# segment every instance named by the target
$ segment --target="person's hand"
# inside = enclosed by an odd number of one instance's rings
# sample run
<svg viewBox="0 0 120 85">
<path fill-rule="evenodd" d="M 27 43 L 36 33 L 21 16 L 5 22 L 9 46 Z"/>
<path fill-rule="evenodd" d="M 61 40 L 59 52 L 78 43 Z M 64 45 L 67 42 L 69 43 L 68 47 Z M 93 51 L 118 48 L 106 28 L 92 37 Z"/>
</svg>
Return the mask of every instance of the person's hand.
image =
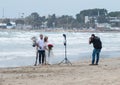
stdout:
<svg viewBox="0 0 120 85">
<path fill-rule="evenodd" d="M 43 47 L 39 46 L 40 49 L 43 49 L 41 48 Z"/>
<path fill-rule="evenodd" d="M 89 40 L 89 44 L 91 44 L 91 40 L 92 38 L 90 36 Z"/>
</svg>

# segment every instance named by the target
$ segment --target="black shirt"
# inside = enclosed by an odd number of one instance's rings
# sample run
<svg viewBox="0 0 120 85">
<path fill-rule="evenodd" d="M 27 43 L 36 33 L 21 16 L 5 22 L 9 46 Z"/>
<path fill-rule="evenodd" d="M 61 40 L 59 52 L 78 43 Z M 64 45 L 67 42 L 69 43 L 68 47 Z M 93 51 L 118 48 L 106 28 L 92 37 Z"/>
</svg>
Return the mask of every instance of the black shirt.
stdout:
<svg viewBox="0 0 120 85">
<path fill-rule="evenodd" d="M 101 49 L 102 47 L 102 43 L 99 37 L 95 36 L 94 38 L 91 38 L 90 44 L 93 43 L 93 47 L 96 49 Z"/>
</svg>

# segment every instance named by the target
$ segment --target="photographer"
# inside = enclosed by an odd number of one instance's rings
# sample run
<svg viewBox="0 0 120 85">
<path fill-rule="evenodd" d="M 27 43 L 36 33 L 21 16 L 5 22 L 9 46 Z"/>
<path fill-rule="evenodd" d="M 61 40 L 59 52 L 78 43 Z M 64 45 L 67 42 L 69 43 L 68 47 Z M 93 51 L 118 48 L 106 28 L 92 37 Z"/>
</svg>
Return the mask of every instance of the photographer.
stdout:
<svg viewBox="0 0 120 85">
<path fill-rule="evenodd" d="M 95 34 L 94 35 L 93 33 L 89 39 L 89 44 L 93 43 L 93 47 L 94 47 L 92 55 L 92 64 L 89 65 L 98 65 L 99 60 L 99 56 L 102 48 L 102 43 L 99 37 L 95 36 Z M 95 60 L 95 56 L 96 58 L 96 63 Z M 95 63 L 94 64 L 94 62 L 95 62 Z"/>
</svg>

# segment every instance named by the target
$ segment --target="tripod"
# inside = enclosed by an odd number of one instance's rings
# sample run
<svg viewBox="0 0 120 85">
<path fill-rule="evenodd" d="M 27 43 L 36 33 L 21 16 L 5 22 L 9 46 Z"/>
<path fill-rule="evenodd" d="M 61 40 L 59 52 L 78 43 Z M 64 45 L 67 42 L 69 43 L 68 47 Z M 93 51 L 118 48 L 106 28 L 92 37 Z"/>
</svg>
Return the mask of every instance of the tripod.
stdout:
<svg viewBox="0 0 120 85">
<path fill-rule="evenodd" d="M 73 65 L 72 64 L 68 59 L 67 56 L 67 51 L 66 47 L 67 49 L 67 44 L 66 35 L 64 33 L 63 35 L 65 39 L 64 45 L 65 47 L 65 57 L 59 64 L 60 66 L 61 63 Z"/>
</svg>

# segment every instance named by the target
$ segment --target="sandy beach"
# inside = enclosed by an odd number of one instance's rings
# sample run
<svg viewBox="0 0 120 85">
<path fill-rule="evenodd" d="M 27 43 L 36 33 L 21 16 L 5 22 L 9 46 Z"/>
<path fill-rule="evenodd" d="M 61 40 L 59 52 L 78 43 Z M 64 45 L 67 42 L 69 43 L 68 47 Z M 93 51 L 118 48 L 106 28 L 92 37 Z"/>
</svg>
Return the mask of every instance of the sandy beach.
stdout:
<svg viewBox="0 0 120 85">
<path fill-rule="evenodd" d="M 72 65 L 60 64 L 62 65 L 53 65 L 35 66 L 17 67 L 4 68 L 0 68 L 0 85 L 120 85 L 120 65 L 120 58 L 111 58 L 107 59 L 101 59 L 100 64 L 97 66 L 90 66 L 90 59 L 88 62 L 87 60 L 85 61 L 73 62 Z"/>
</svg>

